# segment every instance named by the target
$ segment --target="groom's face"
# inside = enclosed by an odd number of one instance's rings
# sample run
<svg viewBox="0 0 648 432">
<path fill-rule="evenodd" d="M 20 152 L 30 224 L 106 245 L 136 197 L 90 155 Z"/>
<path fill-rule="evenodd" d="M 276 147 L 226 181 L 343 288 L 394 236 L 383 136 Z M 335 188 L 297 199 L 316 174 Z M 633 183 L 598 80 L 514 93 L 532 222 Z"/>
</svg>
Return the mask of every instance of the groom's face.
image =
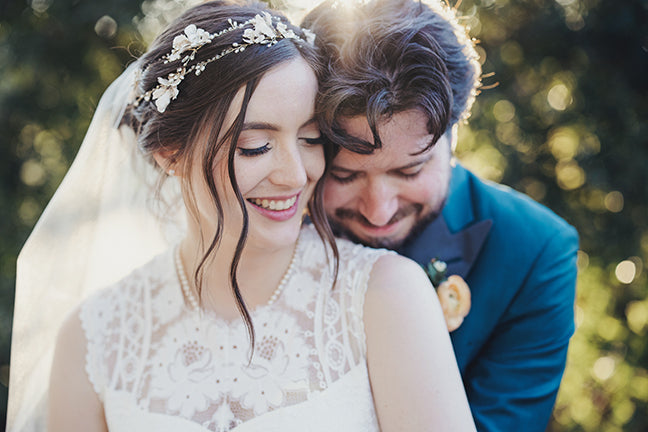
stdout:
<svg viewBox="0 0 648 432">
<path fill-rule="evenodd" d="M 439 139 L 435 145 L 421 153 L 431 142 L 432 136 L 427 132 L 427 118 L 417 109 L 394 114 L 387 122 L 377 125 L 383 148 L 369 155 L 363 155 L 343 150 L 334 158 L 330 172 L 325 181 L 324 204 L 329 219 L 336 233 L 373 247 L 397 248 L 435 218 L 440 212 L 447 196 L 451 169 L 451 133 L 447 133 Z M 346 118 L 340 124 L 351 135 L 373 143 L 373 137 L 365 116 Z"/>
</svg>

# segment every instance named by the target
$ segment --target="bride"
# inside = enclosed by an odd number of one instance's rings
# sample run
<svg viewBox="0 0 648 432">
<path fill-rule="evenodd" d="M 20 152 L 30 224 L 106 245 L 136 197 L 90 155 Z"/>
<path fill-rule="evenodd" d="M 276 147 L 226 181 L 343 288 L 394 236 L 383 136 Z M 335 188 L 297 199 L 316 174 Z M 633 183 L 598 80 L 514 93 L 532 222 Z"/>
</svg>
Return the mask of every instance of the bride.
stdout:
<svg viewBox="0 0 648 432">
<path fill-rule="evenodd" d="M 371 249 L 333 238 L 323 213 L 321 182 L 332 149 L 320 134 L 314 112 L 320 62 L 309 31 L 294 26 L 259 5 L 214 1 L 190 9 L 161 33 L 144 56 L 132 66 L 106 91 L 73 167 L 20 255 L 19 270 L 14 357 L 20 360 L 13 371 L 9 430 L 40 430 L 41 401 L 46 401 L 49 431 L 318 431 L 475 430 L 438 300 L 423 271 L 414 263 L 388 251 Z M 49 384 L 40 379 L 49 368 L 50 331 L 80 298 L 86 298 L 64 321 L 56 339 Z M 302 224 L 304 214 L 309 212 L 312 225 Z M 152 217 L 150 199 L 158 205 Z"/>
</svg>

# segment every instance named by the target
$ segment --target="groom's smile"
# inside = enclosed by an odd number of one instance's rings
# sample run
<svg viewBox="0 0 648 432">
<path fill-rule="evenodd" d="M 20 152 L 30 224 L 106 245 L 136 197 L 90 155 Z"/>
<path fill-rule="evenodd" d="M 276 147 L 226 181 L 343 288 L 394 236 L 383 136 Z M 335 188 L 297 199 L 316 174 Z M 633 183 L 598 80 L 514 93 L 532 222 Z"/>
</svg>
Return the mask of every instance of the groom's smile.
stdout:
<svg viewBox="0 0 648 432">
<path fill-rule="evenodd" d="M 324 187 L 324 204 L 330 221 L 336 232 L 348 236 L 353 240 L 375 247 L 396 248 L 409 238 L 412 233 L 438 215 L 445 201 L 451 170 L 450 161 L 451 153 L 450 148 L 451 132 L 445 134 L 432 146 L 428 148 L 432 138 L 427 129 L 426 117 L 419 110 L 409 110 L 395 115 L 377 126 L 383 147 L 366 156 L 343 149 L 335 157 Z M 359 116 L 342 120 L 341 123 L 347 133 L 373 144 L 373 136 L 365 117 Z"/>
</svg>

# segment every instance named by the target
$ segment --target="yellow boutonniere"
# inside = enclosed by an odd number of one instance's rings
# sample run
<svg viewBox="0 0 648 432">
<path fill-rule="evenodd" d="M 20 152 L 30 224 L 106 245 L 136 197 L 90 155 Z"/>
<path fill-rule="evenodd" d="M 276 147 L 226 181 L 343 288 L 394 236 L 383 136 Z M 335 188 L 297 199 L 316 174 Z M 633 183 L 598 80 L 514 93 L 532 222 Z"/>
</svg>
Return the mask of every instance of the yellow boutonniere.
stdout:
<svg viewBox="0 0 648 432">
<path fill-rule="evenodd" d="M 456 275 L 452 275 L 447 278 L 445 274 L 447 267 L 446 263 L 433 257 L 428 264 L 425 270 L 437 292 L 449 332 L 456 330 L 462 324 L 465 317 L 469 313 L 471 305 L 471 293 L 469 287 L 462 277 Z"/>
</svg>

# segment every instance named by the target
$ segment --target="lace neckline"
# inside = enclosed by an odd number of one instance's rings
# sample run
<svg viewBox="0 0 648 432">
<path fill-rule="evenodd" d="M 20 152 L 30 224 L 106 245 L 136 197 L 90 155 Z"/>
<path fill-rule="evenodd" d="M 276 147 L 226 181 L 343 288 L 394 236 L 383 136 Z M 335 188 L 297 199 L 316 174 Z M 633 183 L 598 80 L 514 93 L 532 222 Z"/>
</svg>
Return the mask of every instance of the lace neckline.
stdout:
<svg viewBox="0 0 648 432">
<path fill-rule="evenodd" d="M 200 304 L 189 284 L 185 269 L 180 256 L 180 248 L 178 244 L 174 251 L 174 260 L 175 268 L 180 284 L 183 295 L 191 307 L 192 311 L 200 311 Z M 298 254 L 297 252 L 300 246 L 301 232 L 293 249 L 292 257 L 289 264 L 277 287 L 273 292 L 269 299 L 265 304 L 267 306 L 272 305 L 279 297 L 285 288 L 288 282 L 293 275 Z"/>
</svg>

